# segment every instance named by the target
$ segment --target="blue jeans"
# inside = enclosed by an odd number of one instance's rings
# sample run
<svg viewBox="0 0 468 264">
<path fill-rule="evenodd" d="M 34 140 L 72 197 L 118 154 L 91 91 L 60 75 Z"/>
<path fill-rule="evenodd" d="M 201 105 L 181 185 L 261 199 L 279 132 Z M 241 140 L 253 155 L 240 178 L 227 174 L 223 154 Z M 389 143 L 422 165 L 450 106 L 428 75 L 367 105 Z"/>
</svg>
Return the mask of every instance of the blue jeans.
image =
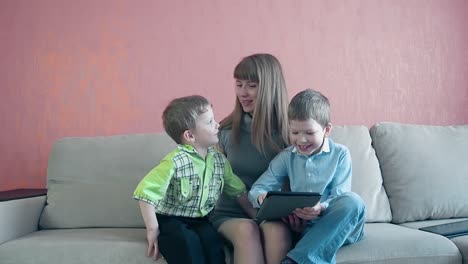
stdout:
<svg viewBox="0 0 468 264">
<path fill-rule="evenodd" d="M 310 222 L 302 234 L 302 236 L 296 245 L 287 255 L 297 262 L 302 264 L 311 263 L 317 264 L 332 263 L 336 263 L 336 253 L 340 247 L 346 245 L 354 243 L 358 241 L 363 237 L 365 218 L 365 205 L 361 198 L 356 193 L 348 192 L 337 197 L 330 202 L 328 207 L 322 215 L 316 220 Z"/>
</svg>

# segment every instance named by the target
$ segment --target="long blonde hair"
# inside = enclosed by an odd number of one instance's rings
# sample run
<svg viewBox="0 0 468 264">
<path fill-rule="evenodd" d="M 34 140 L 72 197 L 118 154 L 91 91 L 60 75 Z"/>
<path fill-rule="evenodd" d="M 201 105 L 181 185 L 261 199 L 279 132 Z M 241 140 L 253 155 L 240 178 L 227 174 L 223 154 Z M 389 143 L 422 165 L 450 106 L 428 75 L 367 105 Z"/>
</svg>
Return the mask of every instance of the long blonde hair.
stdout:
<svg viewBox="0 0 468 264">
<path fill-rule="evenodd" d="M 242 80 L 246 80 L 258 82 L 258 90 L 255 108 L 252 118 L 251 137 L 252 142 L 260 152 L 265 154 L 267 145 L 271 146 L 275 151 L 279 151 L 288 144 L 288 127 L 287 116 L 288 100 L 286 84 L 284 78 L 281 65 L 277 59 L 272 55 L 268 54 L 253 54 L 242 59 L 235 68 L 234 73 L 234 78 Z M 241 121 L 244 114 L 241 104 L 238 98 L 236 97 L 235 107 L 232 113 L 228 115 L 225 119 L 221 121 L 221 128 L 229 126 L 232 130 L 233 143 L 238 144 L 239 142 Z"/>
</svg>

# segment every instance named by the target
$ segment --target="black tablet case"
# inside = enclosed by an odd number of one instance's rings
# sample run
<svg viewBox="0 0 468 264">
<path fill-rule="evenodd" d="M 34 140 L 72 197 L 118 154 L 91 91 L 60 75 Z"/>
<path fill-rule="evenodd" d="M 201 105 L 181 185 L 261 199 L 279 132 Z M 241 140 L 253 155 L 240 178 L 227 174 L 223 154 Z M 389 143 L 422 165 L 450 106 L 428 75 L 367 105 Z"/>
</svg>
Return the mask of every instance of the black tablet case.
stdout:
<svg viewBox="0 0 468 264">
<path fill-rule="evenodd" d="M 449 238 L 466 235 L 468 235 L 468 220 L 463 220 L 465 221 L 461 221 L 444 224 L 437 225 L 420 228 L 418 229 L 420 230 L 438 234 L 442 235 Z"/>
<path fill-rule="evenodd" d="M 276 220 L 282 217 L 287 216 L 292 213 L 294 209 L 299 208 L 308 207 L 312 207 L 316 205 L 320 200 L 321 196 L 319 193 L 307 192 L 287 192 L 269 191 L 263 203 L 257 213 L 256 219 L 259 223 L 265 220 Z"/>
</svg>

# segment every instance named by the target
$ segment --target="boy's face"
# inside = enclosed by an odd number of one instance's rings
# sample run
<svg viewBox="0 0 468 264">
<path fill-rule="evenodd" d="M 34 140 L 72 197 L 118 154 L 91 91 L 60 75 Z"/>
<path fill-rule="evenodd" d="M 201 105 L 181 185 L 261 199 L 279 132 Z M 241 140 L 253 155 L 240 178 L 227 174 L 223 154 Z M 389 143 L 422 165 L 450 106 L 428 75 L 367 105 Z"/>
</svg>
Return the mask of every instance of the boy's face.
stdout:
<svg viewBox="0 0 468 264">
<path fill-rule="evenodd" d="M 218 144 L 218 138 L 217 134 L 218 132 L 219 124 L 215 121 L 213 112 L 211 107 L 208 107 L 208 111 L 198 116 L 196 120 L 196 128 L 192 132 L 194 139 L 194 144 L 201 147 L 206 148 Z"/>
<path fill-rule="evenodd" d="M 298 152 L 305 155 L 311 155 L 317 153 L 320 149 L 323 143 L 325 137 L 327 137 L 331 129 L 331 125 L 329 124 L 324 128 L 318 123 L 313 119 L 301 120 L 303 121 L 295 120 L 290 120 L 290 131 L 289 135 L 291 144 L 295 146 Z"/>
<path fill-rule="evenodd" d="M 242 107 L 244 112 L 253 114 L 253 113 L 255 109 L 257 93 L 258 93 L 258 83 L 253 81 L 236 79 L 235 83 L 236 87 L 236 95 Z"/>
</svg>

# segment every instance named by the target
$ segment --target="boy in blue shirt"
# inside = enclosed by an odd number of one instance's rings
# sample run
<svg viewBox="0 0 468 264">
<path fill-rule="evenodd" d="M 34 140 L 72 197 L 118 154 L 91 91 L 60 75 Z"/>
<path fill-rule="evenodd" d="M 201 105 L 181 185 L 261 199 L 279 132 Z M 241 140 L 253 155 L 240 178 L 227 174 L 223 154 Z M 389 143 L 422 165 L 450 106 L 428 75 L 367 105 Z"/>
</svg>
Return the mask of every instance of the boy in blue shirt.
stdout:
<svg viewBox="0 0 468 264">
<path fill-rule="evenodd" d="M 282 220 L 288 222 L 292 229 L 300 232 L 300 239 L 292 250 L 288 252 L 287 257 L 280 263 L 336 263 L 336 253 L 341 246 L 357 242 L 362 238 L 365 219 L 365 206 L 361 198 L 356 194 L 351 192 L 351 174 L 352 170 L 351 157 L 348 149 L 344 146 L 333 142 L 328 136 L 332 128 L 329 118 L 330 105 L 328 99 L 319 92 L 308 89 L 299 93 L 291 100 L 288 110 L 288 115 L 290 127 L 290 141 L 292 145 L 281 152 L 271 162 L 269 167 L 253 185 L 249 193 L 249 200 L 257 208 L 263 201 L 268 191 L 277 190 L 289 179 L 291 191 L 296 192 L 317 192 L 322 194 L 321 201 L 312 207 L 298 208 L 287 218 Z"/>
<path fill-rule="evenodd" d="M 229 197 L 237 197 L 242 206 L 250 206 L 247 198 L 245 185 L 233 172 L 229 163 L 224 155 L 215 150 L 213 146 L 219 141 L 217 136 L 219 125 L 215 120 L 210 103 L 203 96 L 188 96 L 175 99 L 165 108 L 163 115 L 163 122 L 165 130 L 170 137 L 178 144 L 177 148 L 162 159 L 159 165 L 152 169 L 141 181 L 134 192 L 133 197 L 139 201 L 141 212 L 146 226 L 148 245 L 147 255 L 156 259 L 163 255 L 168 263 L 217 264 L 225 263 L 223 244 L 216 230 L 210 224 L 207 216 L 213 209 L 221 193 L 225 194 Z"/>
</svg>

